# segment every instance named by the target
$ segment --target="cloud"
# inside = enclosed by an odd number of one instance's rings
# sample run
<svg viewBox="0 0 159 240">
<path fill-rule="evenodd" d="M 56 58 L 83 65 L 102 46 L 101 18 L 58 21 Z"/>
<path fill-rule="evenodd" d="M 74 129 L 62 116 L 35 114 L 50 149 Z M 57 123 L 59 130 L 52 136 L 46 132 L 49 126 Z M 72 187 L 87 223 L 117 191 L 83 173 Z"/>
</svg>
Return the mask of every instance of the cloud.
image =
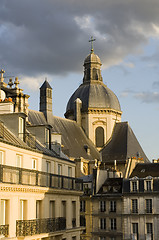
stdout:
<svg viewBox="0 0 159 240">
<path fill-rule="evenodd" d="M 144 46 L 148 43 L 149 38 L 159 38 L 159 13 L 158 15 L 159 4 L 158 0 L 139 0 L 141 1 L 115 0 L 108 1 L 102 0 L 82 0 L 78 1 L 70 0 L 56 0 L 52 1 L 48 0 L 29 0 L 25 1 L 17 0 L 12 1 L 8 0 L 1 0 L 0 17 L 0 67 L 8 70 L 14 74 L 37 77 L 36 76 L 48 74 L 61 75 L 66 75 L 72 72 L 81 72 L 84 59 L 89 52 L 90 48 L 88 41 L 92 35 L 97 39 L 94 45 L 95 51 L 101 58 L 104 68 L 122 63 L 126 56 L 137 54 L 142 54 Z"/>
<path fill-rule="evenodd" d="M 140 99 L 142 102 L 147 103 L 159 103 L 159 92 L 140 92 L 138 93 L 137 93 L 133 96 L 136 98 Z"/>
<path fill-rule="evenodd" d="M 155 88 L 159 88 L 159 81 L 155 81 L 153 84 L 154 89 Z"/>
</svg>

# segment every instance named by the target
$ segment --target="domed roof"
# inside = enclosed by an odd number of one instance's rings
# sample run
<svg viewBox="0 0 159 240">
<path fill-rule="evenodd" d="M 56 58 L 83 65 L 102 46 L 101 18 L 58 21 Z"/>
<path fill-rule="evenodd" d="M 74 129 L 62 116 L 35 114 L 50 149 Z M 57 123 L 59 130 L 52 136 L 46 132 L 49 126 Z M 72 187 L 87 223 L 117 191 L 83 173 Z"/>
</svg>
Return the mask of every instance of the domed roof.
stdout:
<svg viewBox="0 0 159 240">
<path fill-rule="evenodd" d="M 97 84 L 82 84 L 74 93 L 71 97 L 67 105 L 66 111 L 66 115 L 70 112 L 74 112 L 75 105 L 74 101 L 78 98 L 82 101 L 82 109 L 80 110 L 84 111 L 88 109 L 88 108 L 107 109 L 113 109 L 117 111 L 121 111 L 120 104 L 117 97 L 107 86 L 102 83 L 103 84 L 99 84 L 95 83 Z"/>
<path fill-rule="evenodd" d="M 90 63 L 97 63 L 101 65 L 102 65 L 101 62 L 100 58 L 95 54 L 93 53 L 95 52 L 91 52 L 85 59 L 84 61 L 84 65 Z"/>
</svg>

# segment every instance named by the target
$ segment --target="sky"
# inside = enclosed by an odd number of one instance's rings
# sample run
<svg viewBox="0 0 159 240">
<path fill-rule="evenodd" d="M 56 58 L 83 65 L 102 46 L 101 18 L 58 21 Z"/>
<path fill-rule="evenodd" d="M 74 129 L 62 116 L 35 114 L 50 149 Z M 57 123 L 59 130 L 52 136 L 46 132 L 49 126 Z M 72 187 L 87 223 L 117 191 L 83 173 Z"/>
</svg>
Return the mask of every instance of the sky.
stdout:
<svg viewBox="0 0 159 240">
<path fill-rule="evenodd" d="M 159 158 L 159 145 L 158 141 L 159 129 L 159 29 L 159 0 L 121 0 L 65 0 L 1 0 L 0 15 L 0 68 L 5 70 L 6 81 L 9 76 L 18 76 L 20 83 L 20 87 L 24 89 L 24 92 L 30 95 L 29 105 L 31 109 L 39 110 L 39 89 L 46 77 L 53 89 L 53 115 L 64 117 L 67 103 L 70 97 L 82 82 L 83 76 L 83 64 L 85 57 L 89 54 L 91 46 L 88 40 L 93 36 L 96 40 L 94 43 L 94 52 L 100 57 L 102 64 L 102 74 L 104 82 L 118 97 L 123 112 L 122 117 L 122 121 L 128 121 L 143 149 L 150 160 Z"/>
</svg>

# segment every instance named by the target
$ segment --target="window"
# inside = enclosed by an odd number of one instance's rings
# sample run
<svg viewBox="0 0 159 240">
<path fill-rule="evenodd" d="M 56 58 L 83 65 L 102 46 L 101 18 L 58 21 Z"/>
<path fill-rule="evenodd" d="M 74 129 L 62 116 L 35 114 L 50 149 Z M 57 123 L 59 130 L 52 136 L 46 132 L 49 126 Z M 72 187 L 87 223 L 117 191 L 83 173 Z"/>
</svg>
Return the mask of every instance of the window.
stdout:
<svg viewBox="0 0 159 240">
<path fill-rule="evenodd" d="M 148 239 L 154 239 L 152 238 L 153 236 L 153 224 L 151 223 L 146 223 L 146 225 L 147 235 L 151 237 Z"/>
<path fill-rule="evenodd" d="M 132 213 L 138 213 L 138 200 L 136 199 L 132 199 Z"/>
<path fill-rule="evenodd" d="M 24 118 L 19 117 L 19 138 L 22 140 L 24 140 Z"/>
<path fill-rule="evenodd" d="M 4 152 L 2 151 L 0 151 L 0 164 L 4 164 Z"/>
<path fill-rule="evenodd" d="M 111 226 L 111 230 L 116 230 L 116 218 L 111 218 L 113 219 L 110 219 Z"/>
<path fill-rule="evenodd" d="M 62 209 L 61 207 L 62 212 L 61 217 L 67 218 L 66 217 L 66 201 L 62 201 Z"/>
<path fill-rule="evenodd" d="M 72 168 L 70 167 L 68 167 L 68 177 L 72 177 Z"/>
<path fill-rule="evenodd" d="M 53 218 L 55 218 L 55 201 L 50 201 L 50 210 L 49 208 L 50 211 L 49 212 L 50 216 L 48 217 Z"/>
<path fill-rule="evenodd" d="M 58 175 L 62 175 L 62 165 L 60 164 L 58 164 Z"/>
<path fill-rule="evenodd" d="M 131 182 L 132 186 L 131 188 L 132 192 L 137 192 L 138 190 L 138 181 L 133 181 Z"/>
<path fill-rule="evenodd" d="M 0 225 L 3 225 L 7 224 L 7 212 L 8 206 L 7 208 L 8 200 L 0 200 Z"/>
<path fill-rule="evenodd" d="M 20 220 L 26 220 L 27 218 L 27 201 L 25 200 L 20 200 Z"/>
<path fill-rule="evenodd" d="M 104 201 L 100 201 L 100 210 L 101 212 L 105 212 L 106 210 L 106 202 Z"/>
<path fill-rule="evenodd" d="M 110 212 L 116 212 L 116 201 L 110 201 Z"/>
<path fill-rule="evenodd" d="M 82 200 L 80 202 L 80 212 L 85 212 L 85 202 L 86 201 Z"/>
<path fill-rule="evenodd" d="M 41 200 L 37 200 L 36 203 L 36 217 L 37 219 L 41 218 L 41 207 L 42 201 Z"/>
<path fill-rule="evenodd" d="M 16 167 L 17 167 L 21 168 L 22 166 L 22 156 L 20 155 L 16 155 Z"/>
<path fill-rule="evenodd" d="M 145 183 L 145 190 L 148 191 L 152 191 L 152 180 L 146 180 Z"/>
<path fill-rule="evenodd" d="M 100 221 L 100 229 L 102 230 L 106 229 L 106 219 L 105 218 L 101 218 Z"/>
<path fill-rule="evenodd" d="M 33 170 L 37 170 L 37 159 L 32 159 L 32 168 Z"/>
<path fill-rule="evenodd" d="M 72 201 L 72 227 L 76 227 L 76 201 Z"/>
<path fill-rule="evenodd" d="M 45 138 L 46 148 L 48 148 L 49 150 L 50 140 L 50 133 L 49 129 L 46 128 L 45 131 Z"/>
<path fill-rule="evenodd" d="M 51 162 L 47 161 L 46 162 L 46 171 L 48 174 L 46 176 L 46 186 L 49 186 L 50 184 L 50 178 L 51 166 Z"/>
<path fill-rule="evenodd" d="M 96 147 L 103 147 L 104 143 L 104 131 L 103 127 L 97 127 L 95 131 L 96 145 Z"/>
<path fill-rule="evenodd" d="M 152 199 L 146 199 L 146 213 L 152 213 Z"/>
<path fill-rule="evenodd" d="M 132 232 L 134 235 L 138 234 L 138 223 L 132 223 Z"/>
</svg>

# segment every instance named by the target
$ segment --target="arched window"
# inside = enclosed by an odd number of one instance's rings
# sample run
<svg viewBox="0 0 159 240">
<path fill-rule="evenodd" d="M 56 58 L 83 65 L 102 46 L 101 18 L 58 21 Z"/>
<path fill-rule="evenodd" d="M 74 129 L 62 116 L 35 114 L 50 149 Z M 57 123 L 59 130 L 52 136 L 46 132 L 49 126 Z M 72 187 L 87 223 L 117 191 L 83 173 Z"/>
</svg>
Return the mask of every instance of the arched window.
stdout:
<svg viewBox="0 0 159 240">
<path fill-rule="evenodd" d="M 103 147 L 104 143 L 104 129 L 101 127 L 97 127 L 95 131 L 96 145 L 96 147 Z"/>
</svg>

